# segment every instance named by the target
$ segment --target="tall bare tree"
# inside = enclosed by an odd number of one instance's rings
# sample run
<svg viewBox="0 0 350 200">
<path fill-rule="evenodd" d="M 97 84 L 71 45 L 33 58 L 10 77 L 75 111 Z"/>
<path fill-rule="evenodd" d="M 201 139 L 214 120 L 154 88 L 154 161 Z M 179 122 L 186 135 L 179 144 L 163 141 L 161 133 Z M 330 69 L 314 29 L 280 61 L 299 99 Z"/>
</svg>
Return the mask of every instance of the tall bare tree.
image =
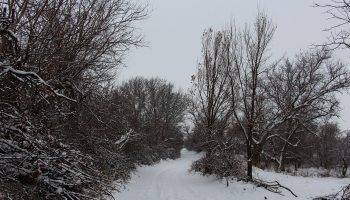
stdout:
<svg viewBox="0 0 350 200">
<path fill-rule="evenodd" d="M 227 50 L 227 56 L 232 58 L 227 59 L 229 70 L 229 86 L 231 93 L 231 100 L 235 122 L 238 124 L 246 139 L 247 167 L 247 175 L 251 180 L 252 176 L 252 164 L 258 164 L 258 162 L 261 150 L 261 144 L 264 142 L 265 138 L 261 131 L 261 121 L 265 102 L 262 85 L 262 79 L 263 73 L 269 66 L 268 60 L 269 58 L 268 51 L 276 28 L 265 14 L 259 13 L 251 30 L 248 25 L 243 31 L 232 28 L 230 33 L 232 40 L 231 44 L 227 45 L 232 48 Z"/>
<path fill-rule="evenodd" d="M 227 122 L 231 115 L 231 110 L 229 100 L 229 93 L 227 89 L 227 83 L 228 79 L 224 51 L 224 34 L 221 32 L 217 32 L 211 29 L 204 32 L 202 40 L 202 60 L 199 64 L 197 74 L 192 77 L 193 87 L 191 91 L 190 90 L 193 99 L 191 112 L 197 125 L 201 124 L 205 131 L 203 133 L 207 139 L 206 143 L 210 141 L 212 137 L 217 137 L 217 134 L 223 134 L 221 130 L 225 129 Z"/>
</svg>

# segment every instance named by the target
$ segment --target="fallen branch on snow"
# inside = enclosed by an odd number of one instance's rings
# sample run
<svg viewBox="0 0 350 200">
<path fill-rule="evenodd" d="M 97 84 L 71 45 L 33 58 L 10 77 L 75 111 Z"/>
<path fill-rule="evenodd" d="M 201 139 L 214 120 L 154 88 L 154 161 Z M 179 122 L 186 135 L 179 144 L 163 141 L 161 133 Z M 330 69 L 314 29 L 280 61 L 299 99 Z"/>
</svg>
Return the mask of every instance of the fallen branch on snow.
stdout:
<svg viewBox="0 0 350 200">
<path fill-rule="evenodd" d="M 313 200 L 349 200 L 350 198 L 350 185 L 343 187 L 340 191 L 334 194 L 333 194 L 326 196 L 314 198 Z"/>
<path fill-rule="evenodd" d="M 271 192 L 276 193 L 282 195 L 282 189 L 286 190 L 292 194 L 293 196 L 298 197 L 291 189 L 287 187 L 282 185 L 277 181 L 271 181 L 271 182 L 258 179 L 254 178 L 253 179 L 245 178 L 243 179 L 239 179 L 242 181 L 249 182 L 253 184 L 258 187 L 262 187 Z"/>
</svg>

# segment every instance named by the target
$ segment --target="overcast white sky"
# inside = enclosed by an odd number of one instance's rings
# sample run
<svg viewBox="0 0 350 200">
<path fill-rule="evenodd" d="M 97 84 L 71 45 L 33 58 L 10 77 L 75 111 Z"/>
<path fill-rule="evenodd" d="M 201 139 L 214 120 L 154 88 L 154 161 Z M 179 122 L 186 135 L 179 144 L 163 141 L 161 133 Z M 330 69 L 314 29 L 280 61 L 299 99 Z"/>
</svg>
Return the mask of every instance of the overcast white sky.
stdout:
<svg viewBox="0 0 350 200">
<path fill-rule="evenodd" d="M 145 39 L 149 47 L 133 50 L 128 57 L 127 62 L 127 68 L 122 70 L 119 79 L 123 81 L 135 76 L 154 77 L 164 78 L 185 90 L 190 86 L 190 76 L 194 74 L 196 69 L 196 64 L 200 57 L 201 45 L 201 37 L 203 30 L 209 27 L 221 28 L 234 19 L 239 24 L 250 23 L 256 15 L 258 8 L 264 9 L 273 20 L 277 26 L 277 30 L 271 51 L 277 57 L 284 55 L 291 56 L 301 51 L 311 47 L 312 44 L 319 44 L 325 41 L 328 34 L 322 30 L 328 26 L 330 22 L 326 20 L 326 16 L 321 10 L 312 7 L 314 0 L 239 0 L 138 0 L 137 2 L 149 3 L 151 12 L 149 18 L 141 23 L 140 27 L 145 36 Z M 343 129 L 350 129 L 350 94 L 345 94 L 341 96 L 342 102 L 342 118 L 338 121 Z M 346 56 L 341 56 L 347 63 Z"/>
</svg>

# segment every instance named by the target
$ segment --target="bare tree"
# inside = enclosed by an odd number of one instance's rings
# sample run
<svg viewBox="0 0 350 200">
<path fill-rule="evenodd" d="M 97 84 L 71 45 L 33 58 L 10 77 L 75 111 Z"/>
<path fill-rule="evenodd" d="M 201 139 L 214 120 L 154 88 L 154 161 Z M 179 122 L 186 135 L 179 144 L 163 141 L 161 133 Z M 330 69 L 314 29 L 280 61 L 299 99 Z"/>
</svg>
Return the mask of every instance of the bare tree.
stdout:
<svg viewBox="0 0 350 200">
<path fill-rule="evenodd" d="M 192 77 L 193 87 L 191 91 L 192 100 L 191 113 L 194 118 L 195 124 L 200 125 L 205 129 L 204 136 L 207 140 L 202 142 L 210 142 L 211 138 L 219 137 L 215 134 L 222 134 L 227 122 L 231 115 L 231 110 L 229 100 L 229 93 L 227 89 L 227 83 L 228 79 L 224 51 L 225 39 L 224 33 L 216 32 L 211 29 L 204 32 L 202 40 L 202 61 L 199 65 L 197 74 Z"/>
<path fill-rule="evenodd" d="M 334 24 L 324 30 L 331 32 L 330 33 L 329 41 L 325 44 L 325 45 L 335 49 L 340 47 L 341 48 L 345 47 L 346 48 L 350 48 L 350 33 L 349 29 L 350 21 L 350 1 L 348 0 L 331 0 L 330 3 L 323 3 L 325 4 L 316 3 L 315 6 L 316 7 L 323 9 L 329 17 L 328 19 Z"/>
<path fill-rule="evenodd" d="M 191 92 L 192 100 L 191 113 L 194 119 L 194 128 L 188 140 L 191 140 L 193 148 L 197 150 L 201 150 L 206 152 L 205 156 L 201 159 L 193 163 L 192 169 L 200 172 L 204 174 L 214 174 L 222 178 L 233 176 L 239 177 L 243 176 L 244 172 L 242 161 L 237 156 L 235 152 L 237 148 L 233 142 L 234 137 L 228 134 L 229 124 L 232 117 L 232 108 L 230 100 L 230 92 L 227 86 L 229 81 L 227 55 L 226 51 L 230 44 L 230 38 L 227 31 L 214 31 L 210 29 L 204 32 L 202 40 L 202 60 L 199 64 L 197 74 L 192 77 L 193 85 Z"/>
<path fill-rule="evenodd" d="M 274 158 L 269 155 L 266 155 L 278 163 L 280 171 L 284 168 L 284 159 L 287 148 L 287 146 L 297 148 L 301 145 L 301 138 L 300 134 L 316 134 L 315 130 L 312 126 L 323 119 L 328 119 L 337 116 L 339 107 L 339 102 L 335 94 L 345 91 L 350 85 L 350 76 L 345 66 L 339 62 L 332 61 L 330 51 L 326 49 L 321 49 L 302 54 L 296 57 L 294 64 L 288 60 L 283 64 L 268 72 L 268 80 L 265 87 L 267 97 L 270 101 L 270 105 L 275 109 L 270 110 L 274 117 L 270 120 L 268 128 L 273 132 L 268 137 L 269 140 L 280 140 L 283 144 L 279 152 L 278 158 Z M 268 154 L 266 151 L 264 154 Z"/>
<path fill-rule="evenodd" d="M 276 28 L 265 14 L 259 13 L 252 29 L 247 26 L 242 32 L 235 29 L 231 29 L 232 41 L 231 49 L 227 50 L 227 56 L 232 58 L 227 59 L 229 68 L 229 85 L 231 93 L 231 101 L 233 109 L 234 118 L 237 123 L 244 134 L 246 142 L 247 164 L 247 176 L 252 180 L 252 164 L 257 165 L 262 148 L 261 146 L 264 141 L 266 136 L 263 135 L 261 131 L 261 119 L 264 106 L 264 99 L 262 87 L 262 76 L 264 71 L 269 67 L 268 58 L 269 58 L 268 49 L 273 37 Z"/>
</svg>

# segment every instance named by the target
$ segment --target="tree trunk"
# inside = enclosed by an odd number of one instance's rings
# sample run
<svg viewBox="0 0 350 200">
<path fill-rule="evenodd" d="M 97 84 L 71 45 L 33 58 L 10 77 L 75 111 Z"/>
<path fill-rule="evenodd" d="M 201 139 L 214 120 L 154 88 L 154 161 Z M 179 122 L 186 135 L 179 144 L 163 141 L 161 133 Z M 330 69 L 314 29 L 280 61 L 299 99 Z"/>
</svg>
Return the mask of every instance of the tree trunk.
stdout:
<svg viewBox="0 0 350 200">
<path fill-rule="evenodd" d="M 294 170 L 297 171 L 298 171 L 299 167 L 299 165 L 296 161 L 294 164 Z"/>
<path fill-rule="evenodd" d="M 250 179 L 252 179 L 252 151 L 251 146 L 249 138 L 248 140 L 246 140 L 247 156 L 247 177 Z"/>
<path fill-rule="evenodd" d="M 346 177 L 347 173 L 348 165 L 345 159 L 343 157 L 342 162 L 343 160 L 342 169 L 342 177 Z"/>
<path fill-rule="evenodd" d="M 252 165 L 257 167 L 260 168 L 261 166 L 261 156 L 262 148 L 260 146 L 256 145 L 254 145 L 253 150 L 252 161 Z"/>
<path fill-rule="evenodd" d="M 281 151 L 278 166 L 279 164 L 278 169 L 279 172 L 284 172 L 285 170 L 285 154 L 286 146 L 287 144 L 285 143 Z"/>
<path fill-rule="evenodd" d="M 285 172 L 285 162 L 284 155 L 281 155 L 280 157 L 280 161 L 278 171 L 281 172 Z"/>
</svg>

